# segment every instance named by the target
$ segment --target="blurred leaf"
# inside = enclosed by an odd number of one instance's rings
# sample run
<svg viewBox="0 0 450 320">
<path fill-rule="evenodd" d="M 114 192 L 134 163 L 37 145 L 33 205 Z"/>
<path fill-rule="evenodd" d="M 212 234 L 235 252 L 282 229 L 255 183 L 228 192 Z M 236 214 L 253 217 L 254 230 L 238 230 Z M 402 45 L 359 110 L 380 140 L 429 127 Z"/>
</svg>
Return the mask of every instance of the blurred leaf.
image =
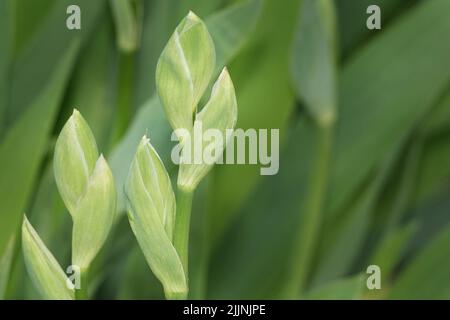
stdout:
<svg viewBox="0 0 450 320">
<path fill-rule="evenodd" d="M 401 0 L 360 0 L 356 1 L 350 0 L 340 0 L 336 2 L 339 18 L 339 24 L 342 55 L 346 56 L 350 54 L 365 42 L 372 39 L 377 33 L 367 28 L 366 23 L 369 14 L 366 13 L 367 8 L 371 5 L 378 5 L 381 10 L 382 30 L 390 26 L 391 20 L 403 11 L 411 9 L 412 5 L 417 3 L 418 0 L 407 1 Z"/>
<path fill-rule="evenodd" d="M 6 134 L 0 145 L 0 188 L 0 196 L 1 202 L 0 219 L 2 223 L 0 227 L 0 256 L 4 251 L 6 243 L 19 224 L 24 211 L 40 166 L 40 162 L 46 151 L 47 141 L 66 82 L 77 52 L 79 43 L 74 43 L 68 48 L 62 60 L 58 61 L 51 78 L 47 79 L 45 90 L 37 97 L 11 129 Z M 36 130 L 36 124 L 39 124 L 39 130 Z"/>
<path fill-rule="evenodd" d="M 450 2 L 443 0 L 423 1 L 377 37 L 346 65 L 342 74 L 341 83 L 340 120 L 338 124 L 335 164 L 331 188 L 330 210 L 333 214 L 346 202 L 354 191 L 386 153 L 397 145 L 410 131 L 415 124 L 432 106 L 442 92 L 450 76 L 450 60 L 446 58 L 450 53 L 450 44 L 440 40 L 450 32 L 450 21 L 445 13 L 450 9 Z M 437 60 L 449 66 L 431 62 Z M 387 70 L 381 74 L 379 70 Z M 425 54 L 423 48 L 427 48 Z"/>
<path fill-rule="evenodd" d="M 216 53 L 216 59 L 215 74 L 218 74 L 225 65 L 234 58 L 234 57 L 242 48 L 248 38 L 248 34 L 255 26 L 260 12 L 262 0 L 245 0 L 218 12 L 212 15 L 206 20 L 206 24 L 215 45 Z"/>
<path fill-rule="evenodd" d="M 160 282 L 154 275 L 152 272 L 149 272 L 147 263 L 139 247 L 135 247 L 129 254 L 126 264 L 123 271 L 123 276 L 117 298 L 126 300 L 131 299 L 153 299 L 160 300 L 164 299 L 164 292 Z M 145 285 L 141 284 L 145 283 Z"/>
<path fill-rule="evenodd" d="M 5 295 L 7 287 L 11 274 L 10 274 L 14 256 L 14 250 L 16 246 L 15 243 L 15 239 L 11 238 L 7 245 L 7 246 L 2 256 L 0 256 L 0 300 L 5 299 Z"/>
<path fill-rule="evenodd" d="M 435 134 L 443 132 L 450 132 L 450 87 L 445 93 L 443 97 L 436 107 L 429 113 L 421 129 L 424 134 L 429 136 Z"/>
<path fill-rule="evenodd" d="M 450 135 L 446 134 L 432 139 L 428 139 L 424 145 L 422 156 L 420 160 L 417 177 L 417 181 L 413 195 L 413 205 L 417 206 L 425 202 L 430 198 L 437 195 L 445 186 L 450 180 L 450 166 L 447 165 L 450 163 Z"/>
<path fill-rule="evenodd" d="M 87 37 L 92 30 L 100 11 L 105 3 L 104 0 L 95 1 L 81 0 L 62 0 L 56 2 L 49 15 L 43 22 L 41 27 L 37 33 L 28 41 L 26 46 L 14 62 L 12 73 L 10 101 L 7 116 L 7 124 L 11 126 L 31 104 L 45 87 L 48 79 L 54 71 L 54 64 L 47 61 L 57 62 L 61 60 L 67 53 L 68 48 L 81 41 Z M 81 30 L 68 30 L 66 27 L 66 20 L 68 16 L 65 12 L 67 7 L 73 4 L 79 5 L 82 9 L 82 26 Z"/>
<path fill-rule="evenodd" d="M 301 6 L 298 28 L 295 36 L 291 70 L 297 95 L 304 102 L 306 107 L 311 114 L 319 123 L 324 124 L 334 123 L 337 111 L 336 62 L 336 43 L 334 7 L 333 3 L 328 0 L 304 0 Z"/>
<path fill-rule="evenodd" d="M 51 253 L 46 247 L 25 216 L 22 229 L 22 242 L 23 252 L 28 272 L 32 280 L 42 295 L 44 299 L 57 300 L 70 300 L 74 298 L 74 294 L 73 290 L 69 289 L 67 285 L 67 279 L 66 275 L 56 260 Z"/>
<path fill-rule="evenodd" d="M 299 6 L 299 1 L 284 2 L 273 0 L 266 0 L 263 4 L 261 13 L 258 17 L 258 23 L 247 44 L 239 55 L 229 67 L 236 90 L 239 112 L 236 128 L 271 129 L 279 129 L 281 144 L 285 136 L 289 118 L 294 106 L 294 93 L 291 87 L 291 82 L 289 70 L 289 54 Z M 221 165 L 214 168 L 214 180 L 211 186 L 212 191 L 210 201 L 215 204 L 211 211 L 211 235 L 210 244 L 215 243 L 222 235 L 257 184 L 260 174 L 258 165 Z"/>
<path fill-rule="evenodd" d="M 14 33 L 14 55 L 20 54 L 22 50 L 39 30 L 44 23 L 56 2 L 55 0 L 40 0 L 39 2 L 35 1 L 31 2 L 26 0 L 13 0 L 8 2 L 13 3 L 14 10 L 14 14 L 12 18 L 15 22 Z"/>
<path fill-rule="evenodd" d="M 433 240 L 416 256 L 398 277 L 393 286 L 389 294 L 389 298 L 394 299 L 448 299 L 450 295 L 450 270 L 448 266 L 450 265 L 450 256 L 447 251 L 450 245 L 450 227 L 447 226 L 443 231 L 433 238 Z"/>
<path fill-rule="evenodd" d="M 339 300 L 358 299 L 362 298 L 362 294 L 364 290 L 366 283 L 364 274 L 359 274 L 354 276 L 346 278 L 342 278 L 326 284 L 320 287 L 316 288 L 307 294 L 306 298 L 310 300 Z"/>
<path fill-rule="evenodd" d="M 139 40 L 140 32 L 138 24 L 138 17 L 133 6 L 133 0 L 110 0 L 110 5 L 112 12 L 116 28 L 116 39 L 119 49 L 125 52 L 132 52 L 136 50 L 139 44 Z"/>
<path fill-rule="evenodd" d="M 338 220 L 332 222 L 333 227 L 324 230 L 329 231 L 324 234 L 319 250 L 319 256 L 312 283 L 313 287 L 333 280 L 346 275 L 358 254 L 363 247 L 370 226 L 373 209 L 386 175 L 386 169 L 382 169 L 368 184 L 358 196 L 354 198 L 348 208 L 345 209 L 345 215 L 340 216 Z"/>
<path fill-rule="evenodd" d="M 237 219 L 233 222 L 213 252 L 211 256 L 208 298 L 217 299 L 266 299 L 279 298 L 279 292 L 286 278 L 286 263 L 290 261 L 290 256 L 293 237 L 301 217 L 298 213 L 298 203 L 304 202 L 313 152 L 304 154 L 303 150 L 314 150 L 316 143 L 314 124 L 307 121 L 302 117 L 293 128 L 288 128 L 286 144 L 282 146 L 280 157 L 280 170 L 277 175 L 261 177 L 260 183 L 242 207 L 236 214 Z M 209 219 L 216 219 L 209 211 Z M 209 189 L 212 193 L 212 188 L 208 185 Z M 212 203 L 215 209 L 216 204 Z"/>
<path fill-rule="evenodd" d="M 8 94 L 9 90 L 9 82 L 13 48 L 14 44 L 13 42 L 15 38 L 14 31 L 14 18 L 13 9 L 14 5 L 13 0 L 0 1 L 0 39 L 3 39 L 0 42 L 0 136 L 3 136 L 3 130 L 5 114 L 9 98 Z"/>
<path fill-rule="evenodd" d="M 91 127 L 100 150 L 106 150 L 113 129 L 111 123 L 116 113 L 117 71 L 117 54 L 115 47 L 112 27 L 111 27 L 106 15 L 100 15 L 101 21 L 97 31 L 88 37 L 88 42 L 82 51 L 82 59 L 77 60 L 77 67 L 74 71 L 64 103 L 63 110 L 72 113 L 73 108 L 77 108 L 88 123 L 96 124 Z M 65 121 L 68 117 L 60 116 Z"/>
<path fill-rule="evenodd" d="M 417 229 L 417 224 L 411 223 L 404 226 L 400 226 L 393 230 L 381 240 L 372 257 L 368 261 L 367 265 L 373 264 L 378 265 L 380 268 L 385 281 L 389 279 L 398 263 L 401 261 L 408 243 L 411 239 Z"/>
</svg>

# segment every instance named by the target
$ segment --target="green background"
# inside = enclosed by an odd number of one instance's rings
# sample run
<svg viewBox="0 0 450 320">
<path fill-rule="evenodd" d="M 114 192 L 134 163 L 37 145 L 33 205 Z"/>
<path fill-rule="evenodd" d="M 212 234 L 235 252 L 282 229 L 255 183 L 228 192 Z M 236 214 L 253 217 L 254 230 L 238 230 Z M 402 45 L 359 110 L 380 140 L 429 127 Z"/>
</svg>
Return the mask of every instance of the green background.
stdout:
<svg viewBox="0 0 450 320">
<path fill-rule="evenodd" d="M 297 75 L 308 81 L 310 75 L 295 68 L 295 59 L 314 59 L 297 50 L 295 39 L 303 33 L 299 25 L 303 1 L 255 0 L 135 0 L 126 2 L 125 9 L 113 15 L 113 1 L 97 0 L 0 0 L 0 298 L 13 299 L 40 298 L 26 273 L 20 246 L 20 224 L 24 212 L 62 266 L 70 265 L 71 221 L 56 188 L 52 168 L 53 149 L 57 135 L 75 107 L 79 109 L 93 130 L 100 149 L 110 164 L 120 189 L 140 138 L 146 131 L 172 175 L 176 176 L 176 167 L 170 163 L 170 130 L 155 92 L 155 70 L 158 57 L 179 21 L 191 10 L 205 21 L 215 43 L 219 68 L 227 64 L 236 89 L 239 113 L 237 128 L 276 128 L 280 130 L 280 170 L 276 176 L 259 176 L 259 165 L 217 165 L 195 193 L 190 240 L 190 298 L 284 298 L 283 289 L 293 281 L 289 270 L 304 267 L 296 264 L 294 257 L 302 247 L 296 239 L 300 238 L 315 173 L 314 166 L 320 157 L 320 128 L 305 101 L 305 91 Z M 450 298 L 450 31 L 450 0 L 332 0 L 337 20 L 331 31 L 336 35 L 335 69 L 338 96 L 335 100 L 337 123 L 331 135 L 331 152 L 324 191 L 320 203 L 320 227 L 312 252 L 306 284 L 307 298 L 378 299 Z M 119 199 L 120 216 L 93 267 L 92 297 L 99 299 L 163 299 L 162 288 L 148 267 L 123 213 L 125 207 L 121 193 Z M 382 290 L 366 290 L 366 268 L 373 264 L 381 266 Z M 75 3 L 81 7 L 81 30 L 66 30 L 66 7 Z M 368 30 L 366 8 L 372 4 L 380 5 L 382 15 L 382 30 Z M 321 82 L 308 89 L 322 93 Z M 314 43 L 316 33 L 310 33 L 310 43 Z"/>
</svg>

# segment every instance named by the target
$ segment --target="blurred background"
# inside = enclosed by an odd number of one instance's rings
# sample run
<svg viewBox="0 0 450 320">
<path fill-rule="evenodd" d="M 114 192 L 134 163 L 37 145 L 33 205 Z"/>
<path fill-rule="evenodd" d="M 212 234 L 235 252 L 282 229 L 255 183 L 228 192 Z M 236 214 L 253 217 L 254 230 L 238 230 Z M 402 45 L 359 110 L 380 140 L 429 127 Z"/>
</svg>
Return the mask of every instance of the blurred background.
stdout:
<svg viewBox="0 0 450 320">
<path fill-rule="evenodd" d="M 158 57 L 177 24 L 191 10 L 206 22 L 217 50 L 217 70 L 227 64 L 236 89 L 239 111 L 237 128 L 276 128 L 280 130 L 280 172 L 275 176 L 259 176 L 259 165 L 219 165 L 206 177 L 195 194 L 191 229 L 189 278 L 191 298 L 274 299 L 290 297 L 286 288 L 302 285 L 307 298 L 377 299 L 450 298 L 450 46 L 450 0 L 324 0 L 325 8 L 309 0 L 109 0 L 0 0 L 0 299 L 40 299 L 24 267 L 20 241 L 20 226 L 24 212 L 64 269 L 70 264 L 71 219 L 58 193 L 53 176 L 52 161 L 55 139 L 74 108 L 78 108 L 89 124 L 114 173 L 119 190 L 119 212 L 117 222 L 92 269 L 92 296 L 97 299 L 163 299 L 162 287 L 150 271 L 132 233 L 125 213 L 122 186 L 139 140 L 146 131 L 174 178 L 178 169 L 170 162 L 170 129 L 155 91 L 155 68 Z M 67 6 L 75 4 L 81 8 L 81 30 L 67 30 Z M 379 265 L 381 272 L 381 290 L 369 290 L 366 285 L 369 265 Z M 367 7 L 376 4 L 381 10 L 381 30 L 369 30 Z"/>
</svg>

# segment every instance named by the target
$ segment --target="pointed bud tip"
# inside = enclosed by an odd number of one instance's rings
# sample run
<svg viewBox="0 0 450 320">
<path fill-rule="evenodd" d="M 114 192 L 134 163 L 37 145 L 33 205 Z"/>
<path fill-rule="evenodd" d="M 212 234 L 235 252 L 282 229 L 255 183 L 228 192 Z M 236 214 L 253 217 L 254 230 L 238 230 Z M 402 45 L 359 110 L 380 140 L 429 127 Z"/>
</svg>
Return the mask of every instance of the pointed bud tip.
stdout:
<svg viewBox="0 0 450 320">
<path fill-rule="evenodd" d="M 193 11 L 189 10 L 189 11 L 186 17 L 187 17 L 187 19 L 194 21 L 200 21 L 200 19 Z"/>
</svg>

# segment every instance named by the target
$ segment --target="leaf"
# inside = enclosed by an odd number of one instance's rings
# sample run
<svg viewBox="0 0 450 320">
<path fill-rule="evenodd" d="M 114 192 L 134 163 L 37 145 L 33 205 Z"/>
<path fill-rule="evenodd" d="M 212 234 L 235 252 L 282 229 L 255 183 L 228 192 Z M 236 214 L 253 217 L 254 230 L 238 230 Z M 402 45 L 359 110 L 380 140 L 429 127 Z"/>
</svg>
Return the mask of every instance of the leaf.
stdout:
<svg viewBox="0 0 450 320">
<path fill-rule="evenodd" d="M 67 277 L 56 260 L 39 237 L 39 236 L 28 221 L 25 216 L 22 228 L 22 244 L 23 252 L 28 272 L 37 288 L 45 299 L 56 300 L 70 300 L 74 299 L 74 294 L 73 290 L 69 289 L 67 285 Z"/>
<path fill-rule="evenodd" d="M 3 133 L 3 129 L 5 117 L 6 109 L 8 105 L 8 99 L 9 81 L 12 57 L 14 33 L 14 26 L 13 4 L 13 0 L 0 1 L 0 39 L 4 39 L 0 43 L 0 137 Z"/>
<path fill-rule="evenodd" d="M 299 24 L 295 39 L 292 60 L 292 66 L 291 70 L 297 95 L 304 101 L 308 110 L 318 122 L 323 124 L 334 123 L 336 116 L 337 87 L 336 82 L 336 44 L 334 8 L 332 2 L 327 0 L 307 0 L 302 3 L 299 20 Z"/>
<path fill-rule="evenodd" d="M 85 193 L 89 178 L 94 169 L 98 155 L 97 146 L 93 135 L 88 125 L 79 112 L 75 109 L 72 115 L 63 127 L 55 145 L 54 160 L 54 172 L 57 185 L 62 198 L 71 215 L 74 216 L 80 199 Z"/>
<path fill-rule="evenodd" d="M 292 48 L 292 39 L 295 29 L 296 20 L 300 1 L 289 1 L 265 0 L 258 18 L 257 24 L 249 39 L 247 44 L 229 67 L 232 72 L 234 84 L 239 105 L 239 118 L 235 128 L 249 129 L 279 129 L 280 137 L 280 143 L 283 143 L 295 104 L 295 99 L 289 69 L 289 53 Z M 214 180 L 211 185 L 212 193 L 209 201 L 215 205 L 210 209 L 214 213 L 211 222 L 211 234 L 214 239 L 210 240 L 211 245 L 217 241 L 236 216 L 240 209 L 257 185 L 260 178 L 260 165 L 225 165 L 214 167 Z"/>
<path fill-rule="evenodd" d="M 215 45 L 216 57 L 216 65 L 214 74 L 219 73 L 224 66 L 240 51 L 246 42 L 247 36 L 255 26 L 256 22 L 261 10 L 262 0 L 245 0 L 218 12 L 212 15 L 206 19 L 205 23 Z"/>
<path fill-rule="evenodd" d="M 133 5 L 131 0 L 110 0 L 110 4 L 113 15 L 114 20 L 116 27 L 117 40 L 117 44 L 120 50 L 126 52 L 132 52 L 136 50 L 139 45 L 139 31 L 137 17 L 134 11 Z"/>
<path fill-rule="evenodd" d="M 62 60 L 72 46 L 76 43 L 83 42 L 92 32 L 99 15 L 105 4 L 105 0 L 94 1 L 84 0 L 62 0 L 55 2 L 36 34 L 31 38 L 15 60 L 11 80 L 10 101 L 7 116 L 8 124 L 11 124 L 18 119 L 23 112 L 30 106 L 37 97 L 46 87 L 48 80 L 54 72 L 54 64 L 47 61 L 57 62 Z M 82 10 L 82 26 L 81 30 L 68 30 L 66 26 L 66 20 L 68 16 L 65 12 L 69 5 L 78 5 Z M 27 0 L 27 6 L 30 4 Z"/>
<path fill-rule="evenodd" d="M 450 60 L 445 58 L 450 55 L 450 44 L 438 40 L 450 32 L 450 22 L 445 12 L 450 9 L 450 2 L 443 0 L 421 2 L 393 25 L 386 29 L 363 49 L 344 67 L 341 78 L 341 92 L 339 121 L 337 130 L 336 153 L 330 193 L 330 208 L 331 216 L 339 210 L 382 158 L 387 153 L 408 135 L 417 122 L 433 105 L 446 86 L 450 75 Z M 445 65 L 439 65 L 429 62 L 438 59 Z M 423 53 L 423 48 L 428 48 L 427 53 Z M 380 74 L 379 70 L 388 70 Z"/>
<path fill-rule="evenodd" d="M 227 130 L 234 129 L 237 119 L 237 104 L 234 87 L 228 72 L 225 67 L 213 87 L 210 99 L 203 109 L 196 115 L 196 119 L 193 130 L 190 134 L 189 143 L 186 139 L 182 139 L 183 143 L 182 157 L 178 177 L 178 186 L 185 190 L 193 191 L 211 169 L 214 163 L 220 158 L 230 136 L 228 135 Z M 211 129 L 216 130 L 221 134 L 220 141 L 216 141 L 217 137 L 206 142 L 204 140 L 204 133 Z M 213 158 L 214 161 L 206 161 L 205 156 L 207 149 L 212 146 L 214 150 L 208 157 Z M 202 131 L 198 133 L 196 131 L 196 125 L 202 125 Z M 202 150 L 196 150 L 196 144 L 202 144 Z M 200 163 L 195 162 L 197 158 L 201 159 Z M 203 154 L 198 155 L 198 151 Z"/>
<path fill-rule="evenodd" d="M 174 130 L 180 128 L 184 128 L 188 130 L 192 129 L 192 115 L 209 83 L 215 66 L 215 55 L 214 44 L 205 25 L 194 13 L 190 12 L 180 23 L 164 49 L 158 61 L 156 72 L 156 88 L 169 122 Z"/>
<path fill-rule="evenodd" d="M 398 277 L 393 286 L 388 296 L 391 299 L 447 299 L 450 295 L 450 271 L 448 267 L 450 263 L 450 256 L 448 253 L 448 248 L 450 244 L 450 227 L 447 227 L 440 233 L 415 257 Z"/>
<path fill-rule="evenodd" d="M 111 170 L 102 155 L 97 161 L 94 169 L 87 182 L 83 196 L 79 201 L 73 215 L 72 259 L 72 263 L 78 266 L 83 270 L 87 269 L 103 245 L 113 224 L 116 207 L 116 191 Z"/>
<path fill-rule="evenodd" d="M 413 206 L 419 206 L 434 196 L 435 196 L 444 188 L 448 181 L 450 174 L 450 168 L 448 164 L 450 160 L 450 143 L 449 134 L 427 140 L 423 150 L 419 165 L 416 182 L 414 188 L 414 192 L 412 197 L 413 201 Z"/>
<path fill-rule="evenodd" d="M 27 110 L 15 124 L 6 134 L 0 144 L 0 189 L 1 208 L 0 213 L 0 254 L 1 256 L 8 240 L 19 225 L 20 220 L 32 190 L 37 172 L 40 167 L 40 162 L 46 150 L 47 141 L 66 82 L 77 52 L 79 44 L 75 44 L 67 49 L 66 54 L 63 59 L 57 62 L 54 73 L 46 82 L 46 87 L 27 109 Z M 36 129 L 36 123 L 39 123 L 39 130 Z"/>
<path fill-rule="evenodd" d="M 356 2 L 352 0 L 340 0 L 336 2 L 338 14 L 338 18 L 340 34 L 340 46 L 343 56 L 348 56 L 358 50 L 358 46 L 365 43 L 364 41 L 370 40 L 377 35 L 374 31 L 367 28 L 366 21 L 370 15 L 365 12 L 370 5 L 377 5 L 381 8 L 382 30 L 389 27 L 392 21 L 395 23 L 397 15 L 412 7 L 411 3 L 416 4 L 420 1 L 406 2 L 402 0 L 360 0 Z"/>
<path fill-rule="evenodd" d="M 450 128 L 450 86 L 445 93 L 441 100 L 427 116 L 424 122 L 421 127 L 421 132 L 427 136 L 448 132 Z"/>
<path fill-rule="evenodd" d="M 314 289 L 307 294 L 306 298 L 310 300 L 339 300 L 358 299 L 362 299 L 362 294 L 364 290 L 365 284 L 365 277 L 362 273 L 354 276 L 339 279 Z"/>
<path fill-rule="evenodd" d="M 407 245 L 417 230 L 417 224 L 411 223 L 404 226 L 399 226 L 384 237 L 380 242 L 371 258 L 368 260 L 369 264 L 374 264 L 379 266 L 383 275 L 383 279 L 389 279 L 394 270 L 394 269 L 403 257 Z"/>
<path fill-rule="evenodd" d="M 304 201 L 313 153 L 304 154 L 302 150 L 314 148 L 317 138 L 314 134 L 314 124 L 303 117 L 292 128 L 288 128 L 287 139 L 281 149 L 280 160 L 280 172 L 276 175 L 262 177 L 256 189 L 236 214 L 236 218 L 215 247 L 211 249 L 210 257 L 209 274 L 209 299 L 274 299 L 279 298 L 279 292 L 286 278 L 286 265 L 289 260 L 291 251 L 285 249 L 291 246 L 293 235 L 299 222 L 298 204 Z M 210 220 L 218 217 L 209 215 Z M 212 234 L 208 242 L 216 235 Z M 264 239 L 264 245 L 261 245 L 261 239 Z M 208 191 L 212 189 L 208 184 Z"/>
<path fill-rule="evenodd" d="M 70 90 L 67 91 L 62 110 L 70 112 L 76 107 L 88 123 L 96 124 L 91 127 L 99 149 L 104 151 L 109 146 L 110 138 L 113 128 L 113 120 L 117 117 L 116 100 L 118 68 L 117 63 L 117 53 L 115 49 L 114 38 L 114 31 L 109 21 L 105 12 L 100 18 L 98 29 L 83 49 L 82 54 L 82 59 L 77 60 L 77 67 L 73 72 L 70 84 Z"/>
<path fill-rule="evenodd" d="M 131 226 L 141 248 L 152 271 L 162 284 L 167 298 L 178 298 L 187 295 L 187 284 L 183 268 L 179 257 L 172 243 L 172 235 L 175 219 L 175 198 L 168 175 L 157 153 L 151 146 L 148 139 L 144 136 L 138 148 L 130 169 L 125 189 L 128 202 L 128 216 Z"/>
<path fill-rule="evenodd" d="M 0 255 L 0 300 L 4 300 L 5 298 L 6 291 L 10 276 L 11 269 L 13 262 L 15 246 L 16 246 L 14 238 L 11 238 L 7 246 L 5 251 L 1 257 Z"/>
</svg>

